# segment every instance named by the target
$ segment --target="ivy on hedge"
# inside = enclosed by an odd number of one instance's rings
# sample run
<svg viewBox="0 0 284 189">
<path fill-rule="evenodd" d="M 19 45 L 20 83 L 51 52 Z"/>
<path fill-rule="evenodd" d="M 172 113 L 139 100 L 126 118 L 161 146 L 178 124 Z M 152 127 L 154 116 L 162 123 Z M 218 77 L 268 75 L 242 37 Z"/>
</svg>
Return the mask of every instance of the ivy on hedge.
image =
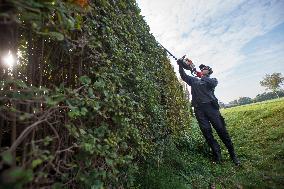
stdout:
<svg viewBox="0 0 284 189">
<path fill-rule="evenodd" d="M 56 183 L 54 187 L 64 184 L 71 185 L 75 188 L 120 188 L 126 188 L 133 185 L 133 176 L 139 169 L 139 165 L 145 161 L 155 163 L 162 161 L 165 141 L 170 138 L 177 138 L 189 130 L 190 116 L 189 105 L 183 93 L 182 88 L 164 51 L 150 33 L 149 27 L 140 14 L 140 10 L 134 0 L 123 0 L 115 1 L 99 0 L 90 2 L 84 1 L 69 1 L 51 0 L 45 1 L 28 0 L 24 1 L 12 1 L 20 14 L 17 14 L 18 23 L 23 34 L 20 38 L 24 58 L 21 60 L 26 63 L 19 66 L 23 76 L 12 82 L 15 90 L 1 91 L 1 95 L 22 100 L 35 99 L 41 99 L 41 103 L 48 109 L 64 106 L 64 110 L 59 113 L 65 116 L 65 120 L 58 120 L 64 128 L 65 143 L 70 145 L 70 139 L 78 148 L 69 160 L 70 170 L 62 176 L 55 177 Z M 37 40 L 45 39 L 44 62 L 39 63 L 44 66 L 43 77 L 43 82 L 41 86 L 31 87 L 23 74 L 27 69 L 29 52 L 25 43 L 28 39 L 26 33 L 28 29 L 34 33 L 33 42 L 36 49 L 38 45 Z M 43 166 L 42 162 L 53 161 L 60 156 L 53 154 L 49 159 L 43 159 L 34 167 Z M 11 86 L 11 81 L 5 78 L 2 82 L 2 89 Z M 5 111 L 14 111 L 9 107 L 4 107 Z M 75 69 L 81 61 L 82 65 L 79 70 Z M 39 179 L 38 173 L 34 170 L 35 178 Z M 72 68 L 71 76 L 66 73 Z M 55 71 L 62 67 L 62 73 Z M 19 93 L 24 85 L 25 91 Z M 50 150 L 47 145 L 43 150 Z M 57 58 L 61 53 L 61 59 Z M 28 118 L 23 116 L 23 120 Z"/>
</svg>

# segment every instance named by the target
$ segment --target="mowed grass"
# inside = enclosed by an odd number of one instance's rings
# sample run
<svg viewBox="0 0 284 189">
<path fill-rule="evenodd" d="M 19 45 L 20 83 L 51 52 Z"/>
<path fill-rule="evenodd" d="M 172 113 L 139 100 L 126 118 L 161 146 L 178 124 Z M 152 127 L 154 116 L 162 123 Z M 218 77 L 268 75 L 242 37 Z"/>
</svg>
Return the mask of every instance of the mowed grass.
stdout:
<svg viewBox="0 0 284 189">
<path fill-rule="evenodd" d="M 255 188 L 284 188 L 284 98 L 273 100 L 264 102 L 241 106 L 223 110 L 222 113 L 226 120 L 228 129 L 232 137 L 238 154 L 242 160 L 243 166 L 237 173 L 236 171 L 235 179 L 244 186 Z"/>
<path fill-rule="evenodd" d="M 274 189 L 284 188 L 284 98 L 221 110 L 222 114 L 225 118 L 228 130 L 234 143 L 235 149 L 242 163 L 241 167 L 236 167 L 231 161 L 225 147 L 214 131 L 214 135 L 221 145 L 223 160 L 222 164 L 214 164 L 212 161 L 210 151 L 208 146 L 205 142 L 197 124 L 196 120 L 193 120 L 192 131 L 189 135 L 184 136 L 174 144 L 170 143 L 167 147 L 164 156 L 166 160 L 157 166 L 153 164 L 144 168 L 139 175 L 139 188 L 179 189 L 188 188 L 208 188 L 213 185 L 217 189 L 240 188 L 238 189 L 254 188 L 258 189 L 267 188 L 276 188 Z"/>
</svg>

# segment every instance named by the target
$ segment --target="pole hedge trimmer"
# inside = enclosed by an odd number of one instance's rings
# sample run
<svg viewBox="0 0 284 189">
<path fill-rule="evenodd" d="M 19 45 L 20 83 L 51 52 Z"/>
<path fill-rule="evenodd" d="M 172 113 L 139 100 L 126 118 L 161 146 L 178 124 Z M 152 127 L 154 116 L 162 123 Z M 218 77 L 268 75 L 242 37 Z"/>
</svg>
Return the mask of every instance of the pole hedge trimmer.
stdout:
<svg viewBox="0 0 284 189">
<path fill-rule="evenodd" d="M 190 71 L 193 76 L 201 78 L 202 76 L 202 72 L 199 72 L 197 71 L 195 66 L 191 60 L 187 58 L 184 57 L 187 55 L 185 55 L 181 58 L 179 59 L 175 57 L 172 53 L 163 46 L 160 44 L 163 49 L 165 49 L 165 51 L 177 61 L 181 61 L 182 62 L 181 64 L 184 69 L 189 70 L 190 70 Z"/>
</svg>

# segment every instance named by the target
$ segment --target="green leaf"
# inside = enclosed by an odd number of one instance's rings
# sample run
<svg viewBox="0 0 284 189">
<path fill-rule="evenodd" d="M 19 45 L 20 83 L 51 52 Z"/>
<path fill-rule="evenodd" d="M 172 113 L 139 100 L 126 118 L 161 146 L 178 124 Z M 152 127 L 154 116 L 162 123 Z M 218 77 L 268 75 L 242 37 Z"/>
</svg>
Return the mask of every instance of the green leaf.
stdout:
<svg viewBox="0 0 284 189">
<path fill-rule="evenodd" d="M 62 189 L 63 188 L 63 184 L 61 183 L 57 183 L 59 182 L 55 183 L 52 185 L 52 189 Z"/>
<path fill-rule="evenodd" d="M 91 80 L 88 76 L 84 75 L 85 76 L 81 76 L 79 79 L 81 83 L 86 85 L 91 83 Z"/>
<path fill-rule="evenodd" d="M 42 159 L 36 159 L 32 161 L 32 168 L 34 168 L 41 164 L 43 162 Z"/>
<path fill-rule="evenodd" d="M 75 26 L 74 27 L 79 30 L 81 30 L 81 25 L 83 21 L 83 20 L 82 16 L 78 14 L 77 16 L 76 14 L 75 21 Z"/>
<path fill-rule="evenodd" d="M 98 111 L 101 107 L 99 102 L 95 101 L 93 101 L 92 108 L 93 106 L 93 110 Z"/>
<path fill-rule="evenodd" d="M 13 161 L 13 157 L 11 153 L 12 152 L 7 151 L 3 153 L 2 156 L 3 162 L 9 165 L 12 165 Z"/>
<path fill-rule="evenodd" d="M 57 104 L 57 101 L 53 100 L 53 98 L 49 97 L 46 96 L 45 99 L 47 104 L 51 106 L 53 106 Z"/>
<path fill-rule="evenodd" d="M 85 135 L 86 133 L 86 131 L 84 129 L 80 128 L 79 130 L 81 135 Z"/>
<path fill-rule="evenodd" d="M 104 187 L 103 188 L 103 184 L 100 180 L 96 180 L 94 184 L 91 188 L 92 189 L 103 189 Z"/>
<path fill-rule="evenodd" d="M 113 160 L 112 160 L 108 158 L 106 158 L 106 162 L 109 166 L 113 166 Z"/>
<path fill-rule="evenodd" d="M 17 86 L 23 88 L 27 88 L 27 86 L 25 82 L 21 80 L 16 80 L 15 83 Z"/>
<path fill-rule="evenodd" d="M 84 116 L 87 114 L 88 110 L 87 108 L 83 107 L 82 109 L 81 107 L 81 111 L 80 114 Z"/>
<path fill-rule="evenodd" d="M 27 13 L 22 15 L 21 19 L 25 20 L 29 22 L 34 23 L 33 21 L 39 21 L 41 18 L 40 14 L 36 13 L 29 12 Z M 40 12 L 39 9 L 34 9 L 37 10 L 39 12 Z"/>
<path fill-rule="evenodd" d="M 43 141 L 44 145 L 45 146 L 49 145 L 52 140 L 52 139 L 50 136 L 46 136 Z"/>
<path fill-rule="evenodd" d="M 64 39 L 64 35 L 62 33 L 56 32 L 50 31 L 52 32 L 37 32 L 38 34 L 50 36 L 50 37 L 59 41 L 65 40 Z"/>
<path fill-rule="evenodd" d="M 23 121 L 28 119 L 32 117 L 33 115 L 34 114 L 25 113 L 24 114 L 19 116 L 19 120 Z"/>
<path fill-rule="evenodd" d="M 93 88 L 88 88 L 88 94 L 90 98 L 95 98 Z"/>
<path fill-rule="evenodd" d="M 59 41 L 65 40 L 64 39 L 64 35 L 58 32 L 49 32 L 48 35 L 58 40 Z"/>
<path fill-rule="evenodd" d="M 25 183 L 31 181 L 33 177 L 33 173 L 32 170 L 28 169 L 29 170 L 25 170 L 19 167 L 16 167 L 14 168 L 8 172 L 8 176 L 13 180 L 21 181 L 21 182 Z"/>
<path fill-rule="evenodd" d="M 72 29 L 70 30 L 74 29 L 75 24 L 75 20 L 71 18 L 67 18 L 68 28 Z"/>
<path fill-rule="evenodd" d="M 70 111 L 68 112 L 68 116 L 72 118 L 75 118 L 80 115 L 80 111 L 78 107 L 72 107 Z"/>
</svg>

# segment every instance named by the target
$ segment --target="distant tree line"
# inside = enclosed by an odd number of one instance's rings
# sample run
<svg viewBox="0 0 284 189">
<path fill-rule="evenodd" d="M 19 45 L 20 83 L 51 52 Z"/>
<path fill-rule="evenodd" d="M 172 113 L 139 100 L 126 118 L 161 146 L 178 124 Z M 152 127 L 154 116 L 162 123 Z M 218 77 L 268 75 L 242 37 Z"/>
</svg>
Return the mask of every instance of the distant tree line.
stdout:
<svg viewBox="0 0 284 189">
<path fill-rule="evenodd" d="M 278 98 L 279 95 L 279 97 L 284 97 L 284 90 L 281 90 L 277 92 L 277 94 L 273 92 L 266 92 L 256 95 L 256 97 L 255 98 L 245 97 L 239 97 L 239 99 L 234 100 L 230 102 L 228 104 L 222 103 L 224 102 L 219 102 L 220 107 L 223 108 L 227 108 L 242 105 L 253 103 L 269 100 Z M 277 95 L 278 93 L 278 96 Z"/>
<path fill-rule="evenodd" d="M 259 102 L 263 101 L 277 98 L 284 97 L 284 90 L 280 88 L 282 84 L 283 86 L 284 78 L 281 73 L 274 73 L 270 75 L 268 74 L 267 73 L 261 82 L 260 80 L 260 85 L 266 88 L 266 90 L 270 90 L 272 92 L 266 92 L 259 94 L 254 98 L 246 97 L 239 97 L 239 99 L 235 100 L 232 101 L 227 104 L 223 103 L 224 102 L 219 102 L 219 104 L 221 108 L 225 108 L 237 106 L 242 105 Z"/>
</svg>

